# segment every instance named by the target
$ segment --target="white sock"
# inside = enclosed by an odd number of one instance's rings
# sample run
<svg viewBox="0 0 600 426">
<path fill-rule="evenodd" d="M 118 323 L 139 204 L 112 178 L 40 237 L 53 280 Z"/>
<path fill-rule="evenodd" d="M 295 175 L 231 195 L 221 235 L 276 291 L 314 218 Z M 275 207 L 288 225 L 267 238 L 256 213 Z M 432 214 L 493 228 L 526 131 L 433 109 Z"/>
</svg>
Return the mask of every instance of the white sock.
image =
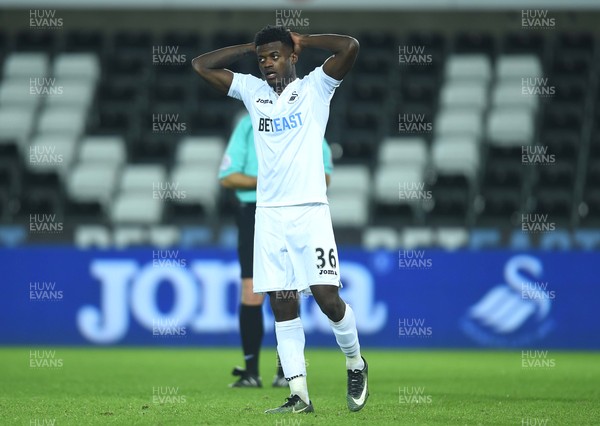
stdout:
<svg viewBox="0 0 600 426">
<path fill-rule="evenodd" d="M 361 356 L 355 317 L 352 309 L 347 303 L 344 317 L 340 321 L 336 323 L 330 320 L 330 323 L 339 347 L 346 356 L 346 368 L 352 370 L 362 370 L 364 367 L 364 362 Z"/>
<path fill-rule="evenodd" d="M 289 382 L 291 394 L 297 394 L 301 399 L 309 404 L 309 401 L 306 378 L 306 368 L 304 354 L 305 338 L 302 323 L 299 317 L 289 321 L 275 322 L 275 328 L 277 340 L 277 348 L 285 378 L 293 378 Z"/>
<path fill-rule="evenodd" d="M 306 376 L 299 376 L 289 381 L 290 390 L 290 394 L 292 395 L 296 394 L 307 404 L 311 403 L 310 402 L 308 394 Z"/>
</svg>

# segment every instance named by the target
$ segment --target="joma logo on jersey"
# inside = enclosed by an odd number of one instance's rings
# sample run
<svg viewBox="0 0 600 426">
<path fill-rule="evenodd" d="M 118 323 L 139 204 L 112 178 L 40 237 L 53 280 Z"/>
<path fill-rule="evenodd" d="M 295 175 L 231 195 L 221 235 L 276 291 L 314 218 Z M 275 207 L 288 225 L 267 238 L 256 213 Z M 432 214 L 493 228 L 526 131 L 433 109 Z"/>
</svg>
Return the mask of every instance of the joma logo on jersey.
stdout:
<svg viewBox="0 0 600 426">
<path fill-rule="evenodd" d="M 259 118 L 259 124 L 258 131 L 267 132 L 279 132 L 292 129 L 302 125 L 301 112 L 289 115 L 288 117 L 281 117 L 272 119 L 266 118 Z"/>
<path fill-rule="evenodd" d="M 323 270 L 323 269 L 319 271 L 319 275 L 337 275 L 337 272 L 334 270 Z"/>
<path fill-rule="evenodd" d="M 267 103 L 269 104 L 273 104 L 272 100 L 268 99 L 262 99 L 258 98 L 256 101 L 256 103 L 267 104 Z"/>
</svg>

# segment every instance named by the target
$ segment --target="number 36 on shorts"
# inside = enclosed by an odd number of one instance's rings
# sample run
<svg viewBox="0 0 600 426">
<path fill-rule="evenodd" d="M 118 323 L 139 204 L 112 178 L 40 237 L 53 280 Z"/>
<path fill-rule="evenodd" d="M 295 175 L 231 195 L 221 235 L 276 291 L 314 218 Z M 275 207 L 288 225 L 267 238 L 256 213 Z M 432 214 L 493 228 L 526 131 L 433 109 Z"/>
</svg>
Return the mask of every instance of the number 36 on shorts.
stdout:
<svg viewBox="0 0 600 426">
<path fill-rule="evenodd" d="M 335 255 L 335 250 L 332 248 L 328 251 L 326 256 L 326 250 L 320 247 L 315 249 L 317 257 L 317 267 L 320 271 L 319 275 L 323 275 L 328 274 L 333 275 L 337 275 L 336 269 L 337 261 Z M 328 265 L 333 269 L 323 269 Z"/>
</svg>

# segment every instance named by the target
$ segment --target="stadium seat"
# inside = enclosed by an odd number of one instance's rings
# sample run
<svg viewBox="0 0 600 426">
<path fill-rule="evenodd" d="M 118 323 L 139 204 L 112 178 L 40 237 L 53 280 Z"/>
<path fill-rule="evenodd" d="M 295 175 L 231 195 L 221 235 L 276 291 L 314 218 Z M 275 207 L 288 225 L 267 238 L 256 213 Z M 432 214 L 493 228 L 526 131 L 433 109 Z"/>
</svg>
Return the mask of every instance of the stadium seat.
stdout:
<svg viewBox="0 0 600 426">
<path fill-rule="evenodd" d="M 167 171 L 162 165 L 154 164 L 130 164 L 123 169 L 119 186 L 119 190 L 123 192 L 140 191 L 146 193 L 149 199 L 155 185 L 164 184 L 167 179 Z"/>
<path fill-rule="evenodd" d="M 82 80 L 90 82 L 95 82 L 99 79 L 100 73 L 100 66 L 99 61 L 96 55 L 91 53 L 63 53 L 56 56 L 53 63 L 53 75 L 61 81 L 65 80 Z"/>
<path fill-rule="evenodd" d="M 119 166 L 126 162 L 125 140 L 120 136 L 116 136 L 88 136 L 84 138 L 80 145 L 79 156 L 78 161 L 90 163 L 95 162 L 100 163 L 104 162 Z"/>
<path fill-rule="evenodd" d="M 481 110 L 485 110 L 487 103 L 487 86 L 486 82 L 477 80 L 472 82 L 464 81 L 458 81 L 446 83 L 442 88 L 440 95 L 440 106 L 446 108 L 475 108 Z"/>
<path fill-rule="evenodd" d="M 404 249 L 414 249 L 432 246 L 435 240 L 434 230 L 430 228 L 405 228 L 401 233 L 400 243 L 400 247 Z"/>
<path fill-rule="evenodd" d="M 65 179 L 75 156 L 77 144 L 77 139 L 73 136 L 65 136 L 53 134 L 39 134 L 33 138 L 29 147 L 28 160 L 26 163 L 29 169 L 37 172 L 44 171 L 58 171 Z"/>
<path fill-rule="evenodd" d="M 74 240 L 75 246 L 81 249 L 96 248 L 104 249 L 108 248 L 112 245 L 110 232 L 105 226 L 99 225 L 80 225 L 75 228 L 74 235 Z"/>
<path fill-rule="evenodd" d="M 445 137 L 452 136 L 469 136 L 478 139 L 482 137 L 483 133 L 483 125 L 482 112 L 476 109 L 466 109 L 446 108 L 441 109 L 434 124 L 434 132 L 436 136 L 441 136 Z"/>
<path fill-rule="evenodd" d="M 104 205 L 109 205 L 117 186 L 117 180 L 119 176 L 119 168 L 117 164 L 99 163 L 84 163 L 80 162 L 74 166 L 67 181 L 67 192 L 74 201 L 97 201 Z M 148 185 L 148 194 L 151 194 L 151 181 Z"/>
<path fill-rule="evenodd" d="M 496 79 L 501 82 L 508 81 L 516 81 L 520 82 L 524 79 L 531 78 L 533 79 L 542 77 L 542 66 L 538 57 L 534 55 L 502 55 L 497 58 L 496 65 Z"/>
<path fill-rule="evenodd" d="M 144 227 L 132 225 L 116 226 L 113 232 L 113 243 L 116 248 L 121 249 L 134 246 L 143 246 L 148 245 L 148 231 Z M 129 217 L 125 222 L 130 222 Z"/>
<path fill-rule="evenodd" d="M 474 137 L 467 137 L 454 136 L 450 137 L 444 137 L 436 138 L 432 146 L 432 165 L 437 174 L 461 174 L 467 177 L 471 180 L 475 179 L 480 164 L 479 149 L 479 145 L 477 141 Z"/>
<path fill-rule="evenodd" d="M 406 166 L 401 168 L 393 165 L 379 167 L 375 173 L 375 199 L 379 202 L 389 204 L 413 203 L 415 200 L 411 198 L 406 198 L 399 195 L 400 189 L 407 185 L 411 187 L 418 186 L 424 182 L 424 178 L 423 169 L 419 166 L 414 165 L 410 167 Z"/>
<path fill-rule="evenodd" d="M 464 228 L 445 228 L 441 227 L 443 228 L 438 228 L 435 232 L 435 240 L 438 246 L 446 250 L 455 250 L 466 247 L 469 242 L 469 232 Z"/>
<path fill-rule="evenodd" d="M 49 134 L 58 134 L 66 136 L 78 137 L 82 135 L 84 129 L 87 116 L 86 111 L 72 106 L 68 107 L 59 107 L 45 108 L 40 114 L 37 129 L 38 133 Z"/>
<path fill-rule="evenodd" d="M 429 155 L 425 139 L 418 137 L 409 137 L 405 138 L 393 137 L 389 137 L 382 140 L 379 150 L 378 161 L 379 165 L 398 164 L 408 163 L 425 167 L 429 161 Z"/>
<path fill-rule="evenodd" d="M 179 164 L 174 167 L 171 174 L 170 181 L 178 185 L 177 190 L 181 191 L 185 191 L 185 197 L 173 199 L 173 203 L 186 205 L 195 204 L 202 206 L 204 212 L 210 215 L 214 214 L 218 192 L 220 188 L 218 183 L 217 176 L 218 163 L 215 163 L 212 168 L 200 168 L 193 164 Z"/>
<path fill-rule="evenodd" d="M 331 214 L 332 222 L 334 226 L 346 226 L 361 227 L 365 226 L 368 220 L 368 200 L 365 193 L 363 195 L 348 193 L 338 193 L 328 194 L 329 202 L 329 206 Z"/>
<path fill-rule="evenodd" d="M 468 55 L 451 55 L 446 59 L 445 76 L 446 81 L 456 81 L 460 80 L 489 82 L 492 77 L 492 69 L 490 61 L 487 55 L 481 54 L 470 54 Z"/>
<path fill-rule="evenodd" d="M 73 80 L 70 78 L 64 78 L 60 80 L 56 80 L 62 89 L 61 95 L 49 96 L 47 97 L 45 105 L 50 108 L 59 107 L 71 107 L 80 108 L 87 113 L 87 110 L 92 102 L 95 88 L 93 84 L 84 80 Z"/>
<path fill-rule="evenodd" d="M 523 86 L 521 81 L 512 80 L 498 83 L 493 86 L 491 97 L 491 106 L 495 109 L 509 109 L 514 107 L 521 108 L 523 107 L 528 108 L 534 111 L 538 108 L 540 98 L 538 96 L 523 94 Z"/>
<path fill-rule="evenodd" d="M 201 167 L 200 164 L 204 164 L 210 167 L 218 166 L 221 162 L 225 148 L 225 144 L 222 138 L 218 137 L 192 137 L 188 136 L 181 139 L 178 143 L 175 158 L 176 162 L 181 164 L 188 163 L 194 163 Z"/>
<path fill-rule="evenodd" d="M 358 197 L 368 193 L 371 189 L 371 180 L 369 168 L 363 165 L 339 165 L 341 166 L 336 166 L 333 172 L 330 185 L 328 189 L 328 195 L 332 194 L 351 193 Z"/>
<path fill-rule="evenodd" d="M 394 228 L 388 227 L 369 227 L 363 231 L 363 235 L 362 246 L 367 250 L 385 249 L 392 250 L 398 249 L 399 245 L 399 237 L 398 233 Z"/>
<path fill-rule="evenodd" d="M 36 52 L 37 53 L 13 52 L 6 57 L 3 67 L 3 79 L 18 79 L 25 80 L 29 82 L 31 78 L 42 78 L 48 76 L 50 68 L 48 54 Z"/>
<path fill-rule="evenodd" d="M 23 153 L 25 153 L 27 141 L 32 131 L 35 117 L 35 110 L 31 107 L 0 107 L 0 139 L 6 139 L 15 140 Z"/>
<path fill-rule="evenodd" d="M 137 190 L 133 191 L 124 191 L 117 195 L 113 203 L 110 214 L 110 219 L 113 224 L 122 225 L 158 224 L 161 220 L 164 207 L 163 202 L 150 196 L 144 191 Z"/>
<path fill-rule="evenodd" d="M 30 93 L 30 82 L 24 79 L 16 78 L 10 78 L 8 79 L 4 79 L 0 81 L 0 107 L 22 107 L 30 109 L 35 109 L 40 103 L 42 99 L 42 96 L 35 96 Z"/>
<path fill-rule="evenodd" d="M 533 143 L 534 131 L 534 122 L 532 114 L 529 108 L 513 108 L 509 109 L 501 108 L 491 110 L 488 116 L 486 128 L 486 139 L 493 144 L 508 146 L 516 146 L 530 145 Z"/>
<path fill-rule="evenodd" d="M 179 228 L 175 226 L 165 225 L 167 226 L 154 226 L 150 227 L 149 232 L 149 242 L 153 247 L 164 248 L 170 247 L 177 246 L 180 240 L 181 236 L 181 232 Z"/>
</svg>

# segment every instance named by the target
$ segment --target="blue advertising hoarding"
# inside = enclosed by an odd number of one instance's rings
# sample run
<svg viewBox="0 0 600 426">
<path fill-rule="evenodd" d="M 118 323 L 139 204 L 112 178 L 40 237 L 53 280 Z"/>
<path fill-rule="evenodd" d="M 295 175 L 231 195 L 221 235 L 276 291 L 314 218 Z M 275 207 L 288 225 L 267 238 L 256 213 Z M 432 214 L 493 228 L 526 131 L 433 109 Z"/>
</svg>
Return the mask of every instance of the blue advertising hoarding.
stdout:
<svg viewBox="0 0 600 426">
<path fill-rule="evenodd" d="M 340 248 L 342 296 L 354 309 L 362 345 L 376 347 L 483 348 L 535 348 L 600 349 L 599 281 L 596 266 L 599 256 L 593 252 L 436 251 L 432 250 L 369 251 Z M 237 311 L 239 287 L 239 269 L 235 251 L 214 249 L 196 250 L 141 248 L 122 250 L 80 250 L 70 247 L 0 249 L 0 275 L 3 291 L 0 300 L 0 344 L 97 345 L 169 345 L 222 346 L 239 344 Z M 329 324 L 311 297 L 302 299 L 302 318 L 309 344 L 320 346 L 336 346 Z M 265 303 L 265 344 L 274 344 L 272 313 Z"/>
</svg>

